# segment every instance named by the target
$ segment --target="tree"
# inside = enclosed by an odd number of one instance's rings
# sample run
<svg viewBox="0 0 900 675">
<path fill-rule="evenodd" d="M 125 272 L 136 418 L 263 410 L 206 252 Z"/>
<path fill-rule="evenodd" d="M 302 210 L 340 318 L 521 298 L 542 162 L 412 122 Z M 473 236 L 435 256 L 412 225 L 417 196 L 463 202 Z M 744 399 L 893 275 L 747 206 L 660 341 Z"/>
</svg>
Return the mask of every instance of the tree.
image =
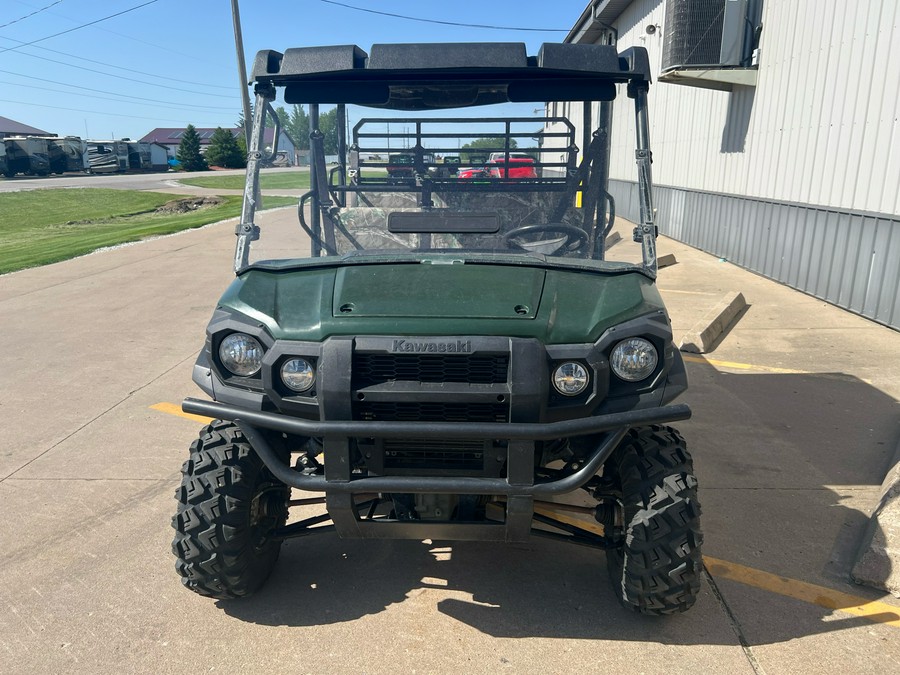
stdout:
<svg viewBox="0 0 900 675">
<path fill-rule="evenodd" d="M 279 120 L 281 127 L 282 131 L 286 133 L 290 122 L 289 114 L 283 106 L 278 106 L 280 107 L 275 108 L 275 112 Z"/>
<path fill-rule="evenodd" d="M 332 109 L 319 115 L 319 129 L 324 136 L 324 151 L 326 155 L 334 155 L 338 153 L 338 138 L 337 115 L 337 108 Z"/>
<path fill-rule="evenodd" d="M 229 168 L 244 168 L 246 164 L 246 153 L 241 150 L 239 143 L 231 131 L 218 127 L 213 134 L 206 152 L 206 161 L 211 165 Z"/>
<path fill-rule="evenodd" d="M 280 106 L 274 110 L 281 121 L 282 129 L 291 140 L 297 149 L 309 150 L 309 118 L 303 107 L 299 105 L 293 105 L 290 111 Z M 244 129 L 244 117 L 241 111 L 236 126 Z M 274 120 L 267 114 L 266 127 L 274 127 Z"/>
<path fill-rule="evenodd" d="M 248 133 L 252 129 L 252 125 L 255 114 L 254 102 L 251 102 L 250 107 L 250 118 L 249 122 L 246 126 Z M 275 126 L 275 122 L 270 113 L 267 109 L 265 124 L 266 128 L 271 128 Z M 245 120 L 243 111 L 240 111 L 237 122 L 235 123 L 235 127 L 244 128 L 245 126 Z M 281 116 L 281 113 L 287 114 L 283 107 L 278 108 L 275 112 Z"/>
<path fill-rule="evenodd" d="M 501 151 L 505 146 L 506 139 L 502 137 L 489 137 L 487 138 L 480 138 L 465 144 L 461 148 L 462 162 L 466 164 L 479 163 L 475 160 L 486 161 L 490 151 Z M 517 148 L 517 141 L 513 138 L 509 138 L 509 147 L 511 150 Z"/>
<path fill-rule="evenodd" d="M 285 128 L 287 133 L 298 149 L 305 150 L 309 150 L 309 118 L 302 106 L 298 105 L 294 105 L 289 115 L 289 119 Z"/>
<path fill-rule="evenodd" d="M 243 110 L 240 110 L 238 118 L 235 124 L 235 128 L 236 127 L 244 128 L 246 122 Z M 252 117 L 252 102 L 251 104 L 251 119 Z"/>
<path fill-rule="evenodd" d="M 193 125 L 189 124 L 183 134 L 175 157 L 180 161 L 182 170 L 187 171 L 199 171 L 208 169 L 207 164 L 200 151 L 200 136 Z"/>
</svg>

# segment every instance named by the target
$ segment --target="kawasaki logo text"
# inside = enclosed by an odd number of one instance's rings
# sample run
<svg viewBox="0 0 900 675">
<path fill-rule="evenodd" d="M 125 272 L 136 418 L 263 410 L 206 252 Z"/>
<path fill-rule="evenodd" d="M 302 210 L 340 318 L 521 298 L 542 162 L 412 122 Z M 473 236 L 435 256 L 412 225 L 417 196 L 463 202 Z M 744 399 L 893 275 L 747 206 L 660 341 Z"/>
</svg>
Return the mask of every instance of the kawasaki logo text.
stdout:
<svg viewBox="0 0 900 675">
<path fill-rule="evenodd" d="M 448 342 L 420 342 L 402 339 L 394 339 L 392 345 L 391 352 L 418 353 L 472 353 L 471 341 L 467 340 L 460 340 Z"/>
</svg>

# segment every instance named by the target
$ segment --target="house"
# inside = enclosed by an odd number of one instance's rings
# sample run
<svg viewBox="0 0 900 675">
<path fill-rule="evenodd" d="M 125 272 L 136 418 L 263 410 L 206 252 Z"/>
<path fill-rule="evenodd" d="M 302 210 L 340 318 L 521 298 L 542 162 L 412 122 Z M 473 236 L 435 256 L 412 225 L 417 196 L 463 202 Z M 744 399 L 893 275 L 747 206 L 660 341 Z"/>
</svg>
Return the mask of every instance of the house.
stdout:
<svg viewBox="0 0 900 675">
<path fill-rule="evenodd" d="M 279 138 L 278 147 L 275 149 L 278 154 L 273 163 L 277 166 L 293 166 L 301 163 L 301 151 L 296 148 L 293 142 L 285 132 L 281 131 Z M 264 141 L 266 149 L 271 152 L 274 135 L 274 128 L 266 128 L 264 134 Z"/>
<path fill-rule="evenodd" d="M 19 136 L 57 136 L 55 134 L 21 123 L 5 117 L 0 116 L 0 138 Z"/>
<path fill-rule="evenodd" d="M 591 0 L 567 36 L 566 43 L 616 44 L 620 53 L 633 45 L 648 49 L 653 82 L 648 95 L 656 222 L 663 234 L 885 325 L 900 329 L 900 164 L 897 149 L 897 84 L 900 79 L 900 28 L 897 0 L 877 0 L 850 6 L 843 0 L 817 0 L 814 13 L 798 11 L 795 0 Z M 638 221 L 637 176 L 633 153 L 622 151 L 634 146 L 635 106 L 621 86 L 612 107 L 610 189 L 619 215 Z M 582 103 L 548 103 L 549 114 L 557 105 L 576 124 L 583 120 Z M 595 124 L 601 112 L 596 106 L 591 114 Z"/>
<path fill-rule="evenodd" d="M 167 148 L 168 155 L 171 159 L 175 157 L 182 138 L 187 128 L 156 128 L 141 138 L 139 142 L 146 143 L 156 143 Z M 215 128 L 195 128 L 200 138 L 201 152 L 204 152 L 216 130 Z M 239 128 L 229 128 L 228 131 L 237 138 L 244 132 Z"/>
<path fill-rule="evenodd" d="M 140 142 L 161 144 L 166 147 L 170 158 L 175 157 L 186 128 L 156 128 L 141 138 Z M 283 153 L 286 159 L 284 161 L 289 165 L 297 164 L 297 150 L 287 134 L 282 131 L 280 135 L 277 151 Z M 201 152 L 204 152 L 216 130 L 215 128 L 195 128 L 200 137 Z M 265 136 L 266 147 L 271 149 L 274 132 L 274 128 L 267 128 Z M 244 133 L 242 128 L 229 128 L 228 130 L 236 139 Z"/>
</svg>

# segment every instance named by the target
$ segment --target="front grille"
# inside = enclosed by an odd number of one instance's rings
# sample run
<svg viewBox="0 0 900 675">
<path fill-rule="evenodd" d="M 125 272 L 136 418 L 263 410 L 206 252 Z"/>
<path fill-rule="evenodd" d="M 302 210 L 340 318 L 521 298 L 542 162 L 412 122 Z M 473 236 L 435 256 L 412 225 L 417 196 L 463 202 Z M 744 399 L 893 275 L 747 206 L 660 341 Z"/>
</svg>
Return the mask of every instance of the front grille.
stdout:
<svg viewBox="0 0 900 675">
<path fill-rule="evenodd" d="M 403 470 L 479 471 L 483 470 L 484 454 L 484 444 L 480 441 L 446 441 L 431 439 L 385 439 L 384 444 L 384 470 Z"/>
<path fill-rule="evenodd" d="M 397 381 L 433 383 L 502 384 L 507 382 L 509 362 L 509 354 L 492 355 L 379 354 L 372 353 L 355 353 L 353 359 L 353 386 L 357 389 Z"/>
<path fill-rule="evenodd" d="M 503 403 L 409 402 L 359 402 L 354 405 L 354 419 L 366 421 L 419 421 L 442 422 L 493 422 L 504 423 L 508 421 L 508 406 Z"/>
</svg>

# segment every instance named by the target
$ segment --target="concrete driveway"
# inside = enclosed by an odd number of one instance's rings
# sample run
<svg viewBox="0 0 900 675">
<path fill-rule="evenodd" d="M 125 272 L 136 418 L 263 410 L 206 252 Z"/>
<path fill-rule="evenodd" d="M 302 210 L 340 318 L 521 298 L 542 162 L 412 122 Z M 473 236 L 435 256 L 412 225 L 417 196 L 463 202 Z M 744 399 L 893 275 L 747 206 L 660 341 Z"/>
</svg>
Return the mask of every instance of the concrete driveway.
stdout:
<svg viewBox="0 0 900 675">
<path fill-rule="evenodd" d="M 674 252 L 680 262 L 659 275 L 677 337 L 727 291 L 742 290 L 751 307 L 712 354 L 688 361 L 694 419 L 679 425 L 694 455 L 703 505 L 708 575 L 697 605 L 685 615 L 655 620 L 626 614 L 609 591 L 602 553 L 540 541 L 512 546 L 449 542 L 352 542 L 331 536 L 287 541 L 275 573 L 261 593 L 246 601 L 216 602 L 184 591 L 173 568 L 171 519 L 180 466 L 201 422 L 171 413 L 184 396 L 198 394 L 189 377 L 210 314 L 230 275 L 234 223 L 223 224 L 0 277 L 0 420 L 0 499 L 6 515 L 0 525 L 0 673 L 316 672 L 727 673 L 895 673 L 900 662 L 900 601 L 846 582 L 848 569 L 898 439 L 899 334 L 671 241 L 660 240 L 661 253 Z M 260 225 L 277 227 L 295 218 L 291 209 L 263 214 Z"/>
</svg>

